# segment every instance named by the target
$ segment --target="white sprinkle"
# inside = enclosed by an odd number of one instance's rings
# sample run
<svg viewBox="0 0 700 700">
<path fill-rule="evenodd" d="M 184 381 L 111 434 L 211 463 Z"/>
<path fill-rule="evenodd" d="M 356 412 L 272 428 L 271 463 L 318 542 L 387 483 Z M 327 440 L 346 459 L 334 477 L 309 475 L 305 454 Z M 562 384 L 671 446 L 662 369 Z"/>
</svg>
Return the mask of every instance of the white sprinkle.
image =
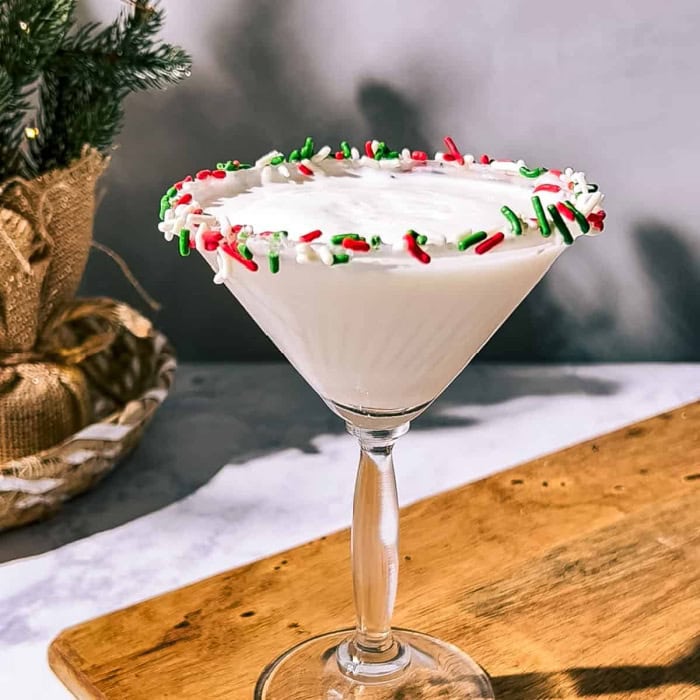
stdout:
<svg viewBox="0 0 700 700">
<path fill-rule="evenodd" d="M 435 153 L 434 159 L 438 161 L 444 161 L 444 153 L 439 151 Z"/>
<path fill-rule="evenodd" d="M 180 204 L 174 209 L 176 217 L 182 217 L 188 214 L 194 207 L 190 204 Z"/>
<path fill-rule="evenodd" d="M 356 147 L 352 147 L 351 150 L 351 156 L 352 160 L 356 161 L 360 159 L 360 155 L 359 151 Z"/>
<path fill-rule="evenodd" d="M 392 245 L 392 250 L 395 252 L 402 252 L 407 250 L 407 244 L 406 240 L 402 237 L 402 238 L 396 241 Z"/>
<path fill-rule="evenodd" d="M 191 191 L 195 186 L 195 182 L 193 181 L 187 181 L 182 183 L 181 193 L 185 193 Z"/>
<path fill-rule="evenodd" d="M 304 243 L 302 242 L 295 245 L 296 259 L 297 263 L 309 263 L 314 261 L 318 258 L 312 246 L 308 243 Z"/>
<path fill-rule="evenodd" d="M 175 213 L 173 209 L 171 208 L 170 208 L 166 211 L 164 219 L 166 222 L 171 220 L 175 217 Z"/>
<path fill-rule="evenodd" d="M 333 254 L 329 248 L 329 247 L 325 245 L 321 245 L 318 249 L 318 254 L 320 258 L 323 263 L 329 266 L 333 264 Z"/>
<path fill-rule="evenodd" d="M 411 158 L 411 151 L 407 148 L 403 148 L 401 152 L 401 157 L 406 160 L 410 160 Z"/>
<path fill-rule="evenodd" d="M 283 163 L 278 166 L 278 172 L 284 176 L 282 177 L 289 178 L 290 176 L 290 172 L 287 166 Z"/>
<path fill-rule="evenodd" d="M 204 238 L 204 234 L 208 231 L 208 227 L 207 223 L 203 222 L 197 228 L 195 234 L 195 246 L 197 251 L 201 253 L 205 252 Z"/>
<path fill-rule="evenodd" d="M 226 279 L 230 277 L 232 269 L 232 259 L 220 249 L 217 249 L 217 260 L 218 268 L 213 280 L 215 284 L 223 284 Z"/>
<path fill-rule="evenodd" d="M 380 142 L 377 140 L 372 140 L 371 144 L 371 148 L 373 153 L 376 154 L 377 150 L 378 147 Z"/>
<path fill-rule="evenodd" d="M 266 163 L 262 169 L 260 176 L 261 184 L 263 185 L 270 184 L 273 179 L 273 167 Z"/>
<path fill-rule="evenodd" d="M 475 161 L 475 157 L 471 154 L 466 154 L 463 156 L 465 163 L 465 165 L 472 165 Z"/>
<path fill-rule="evenodd" d="M 331 150 L 330 146 L 326 145 L 319 150 L 316 154 L 312 156 L 311 160 L 314 162 L 319 162 L 325 159 L 330 154 Z"/>
</svg>

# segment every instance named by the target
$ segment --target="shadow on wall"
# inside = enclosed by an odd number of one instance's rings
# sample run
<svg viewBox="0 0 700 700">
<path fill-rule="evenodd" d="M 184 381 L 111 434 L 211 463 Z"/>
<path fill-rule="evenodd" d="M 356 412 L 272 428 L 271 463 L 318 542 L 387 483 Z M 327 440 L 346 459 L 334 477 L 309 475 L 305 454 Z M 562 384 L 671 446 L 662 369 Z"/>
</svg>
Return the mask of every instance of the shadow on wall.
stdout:
<svg viewBox="0 0 700 700">
<path fill-rule="evenodd" d="M 660 221 L 650 220 L 636 224 L 633 237 L 646 279 L 657 293 L 655 306 L 651 311 L 656 319 L 661 319 L 664 331 L 658 339 L 658 346 L 651 349 L 651 354 L 657 354 L 670 361 L 697 361 L 700 356 L 700 262 L 696 253 L 680 232 Z"/>
<path fill-rule="evenodd" d="M 429 150 L 422 110 L 393 86 L 368 76 L 356 89 L 357 118 L 334 104 L 318 81 L 296 35 L 304 31 L 292 4 L 248 0 L 239 4 L 235 19 L 224 13 L 212 42 L 217 78 L 197 72 L 196 61 L 192 78 L 173 90 L 136 96 L 128 102 L 128 120 L 121 139 L 124 148 L 116 152 L 105 180 L 109 189 L 96 219 L 96 238 L 119 252 L 155 298 L 164 306 L 154 319 L 174 343 L 182 360 L 233 361 L 280 359 L 278 351 L 225 289 L 212 285 L 210 268 L 194 258 L 181 259 L 171 245 L 167 249 L 156 229 L 156 205 L 163 191 L 177 176 L 230 157 L 252 160 L 275 144 L 287 150 L 299 145 L 310 131 L 319 142 L 331 142 L 341 134 L 358 143 L 369 134 L 383 136 L 391 143 Z M 554 303 L 546 280 L 530 297 L 488 347 L 483 358 L 550 360 L 561 355 L 570 327 Z M 82 291 L 86 295 L 113 295 L 139 306 L 143 305 L 110 261 L 98 253 L 91 258 Z M 611 318 L 586 320 L 613 325 Z"/>
<path fill-rule="evenodd" d="M 156 206 L 164 190 L 178 177 L 226 158 L 254 159 L 275 145 L 288 151 L 302 143 L 305 136 L 311 132 L 317 142 L 332 142 L 341 135 L 357 142 L 368 133 L 382 133 L 393 143 L 425 143 L 419 111 L 392 87 L 369 79 L 359 86 L 356 99 L 365 121 L 348 114 L 346 107 L 335 105 L 316 78 L 297 34 L 304 32 L 292 3 L 251 0 L 239 3 L 235 17 L 223 13 L 212 43 L 217 69 L 217 78 L 197 72 L 196 58 L 192 79 L 167 92 L 135 96 L 128 102 L 128 119 L 120 140 L 123 145 L 116 153 L 105 180 L 108 189 L 96 221 L 96 238 L 119 252 L 163 308 L 154 319 L 174 343 L 182 360 L 271 360 L 281 355 L 226 290 L 212 284 L 210 268 L 194 258 L 181 259 L 173 247 L 166 248 L 156 229 Z M 97 253 L 91 259 L 81 292 L 87 295 L 112 294 L 142 308 L 142 304 L 108 259 Z"/>
</svg>

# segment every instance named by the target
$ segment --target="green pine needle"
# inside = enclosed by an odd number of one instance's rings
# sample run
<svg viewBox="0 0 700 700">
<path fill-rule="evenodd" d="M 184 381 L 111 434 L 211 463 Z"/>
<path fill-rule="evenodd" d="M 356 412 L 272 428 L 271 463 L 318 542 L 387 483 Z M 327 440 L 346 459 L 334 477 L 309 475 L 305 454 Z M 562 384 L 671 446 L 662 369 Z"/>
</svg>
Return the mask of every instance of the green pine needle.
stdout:
<svg viewBox="0 0 700 700">
<path fill-rule="evenodd" d="M 164 23 L 164 12 L 156 5 L 137 0 L 106 28 L 92 22 L 76 29 L 73 25 L 76 0 L 2 0 L 0 7 L 0 181 L 15 174 L 34 176 L 54 167 L 64 166 L 79 156 L 85 143 L 103 151 L 109 148 L 121 126 L 123 118 L 122 102 L 129 93 L 149 89 L 162 89 L 189 76 L 191 60 L 180 47 L 158 42 L 156 37 Z M 26 145 L 24 126 L 36 123 L 39 135 Z M 37 90 L 39 107 L 33 120 L 31 105 Z"/>
</svg>

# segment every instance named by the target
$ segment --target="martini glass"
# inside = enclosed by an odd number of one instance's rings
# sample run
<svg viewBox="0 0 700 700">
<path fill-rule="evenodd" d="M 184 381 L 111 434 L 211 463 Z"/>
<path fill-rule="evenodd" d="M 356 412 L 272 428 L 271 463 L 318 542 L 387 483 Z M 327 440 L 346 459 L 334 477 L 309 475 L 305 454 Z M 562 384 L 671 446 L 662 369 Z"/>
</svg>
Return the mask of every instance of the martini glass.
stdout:
<svg viewBox="0 0 700 700">
<path fill-rule="evenodd" d="M 352 577 L 356 617 L 355 629 L 331 632 L 308 640 L 282 654 L 263 671 L 255 691 L 256 700 L 368 700 L 441 697 L 487 700 L 495 698 L 487 674 L 463 650 L 421 632 L 391 628 L 399 571 L 399 510 L 392 452 L 397 439 L 408 431 L 410 425 L 437 397 L 538 282 L 562 250 L 561 246 L 544 245 L 481 257 L 435 259 L 430 266 L 418 266 L 413 259 L 364 260 L 339 268 L 289 263 L 276 276 L 261 268 L 256 274 L 237 274 L 223 282 L 346 426 L 359 443 L 359 466 L 356 480 L 351 536 Z M 216 254 L 203 253 L 215 271 L 218 267 Z"/>
<path fill-rule="evenodd" d="M 525 167 L 524 163 L 462 157 L 451 138 L 444 139 L 449 152 L 430 162 L 422 151 L 387 152 L 384 143 L 366 142 L 364 156 L 344 142 L 334 157 L 327 146 L 315 153 L 312 138 L 286 158 L 273 150 L 252 167 L 231 161 L 176 183 L 161 200 L 161 230 L 169 241 L 178 236 L 180 254 L 187 255 L 194 246 L 215 271 L 214 282 L 223 283 L 360 443 L 351 535 L 352 578 L 356 616 L 356 627 L 316 636 L 283 653 L 264 670 L 255 689 L 256 700 L 413 700 L 433 698 L 491 700 L 494 696 L 487 674 L 462 650 L 424 633 L 390 627 L 398 583 L 399 511 L 392 452 L 396 441 L 454 379 L 533 288 L 575 236 L 603 229 L 602 193 L 582 173 Z M 465 222 L 484 229 L 473 233 L 463 228 Z M 511 236 L 500 231 L 507 222 Z"/>
</svg>

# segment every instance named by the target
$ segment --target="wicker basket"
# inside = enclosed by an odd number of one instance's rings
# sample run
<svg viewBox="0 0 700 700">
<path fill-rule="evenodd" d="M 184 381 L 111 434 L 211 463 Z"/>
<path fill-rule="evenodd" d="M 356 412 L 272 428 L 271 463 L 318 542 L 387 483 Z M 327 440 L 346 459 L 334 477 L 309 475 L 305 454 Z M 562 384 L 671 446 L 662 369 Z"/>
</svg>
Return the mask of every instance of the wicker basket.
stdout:
<svg viewBox="0 0 700 700">
<path fill-rule="evenodd" d="M 50 516 L 68 499 L 92 487 L 137 445 L 148 423 L 165 398 L 172 383 L 176 363 L 173 351 L 165 337 L 154 330 L 146 338 L 138 338 L 124 330 L 108 349 L 88 359 L 82 366 L 91 381 L 92 400 L 98 421 L 78 432 L 60 444 L 42 452 L 0 464 L 0 530 L 15 527 Z"/>
</svg>

